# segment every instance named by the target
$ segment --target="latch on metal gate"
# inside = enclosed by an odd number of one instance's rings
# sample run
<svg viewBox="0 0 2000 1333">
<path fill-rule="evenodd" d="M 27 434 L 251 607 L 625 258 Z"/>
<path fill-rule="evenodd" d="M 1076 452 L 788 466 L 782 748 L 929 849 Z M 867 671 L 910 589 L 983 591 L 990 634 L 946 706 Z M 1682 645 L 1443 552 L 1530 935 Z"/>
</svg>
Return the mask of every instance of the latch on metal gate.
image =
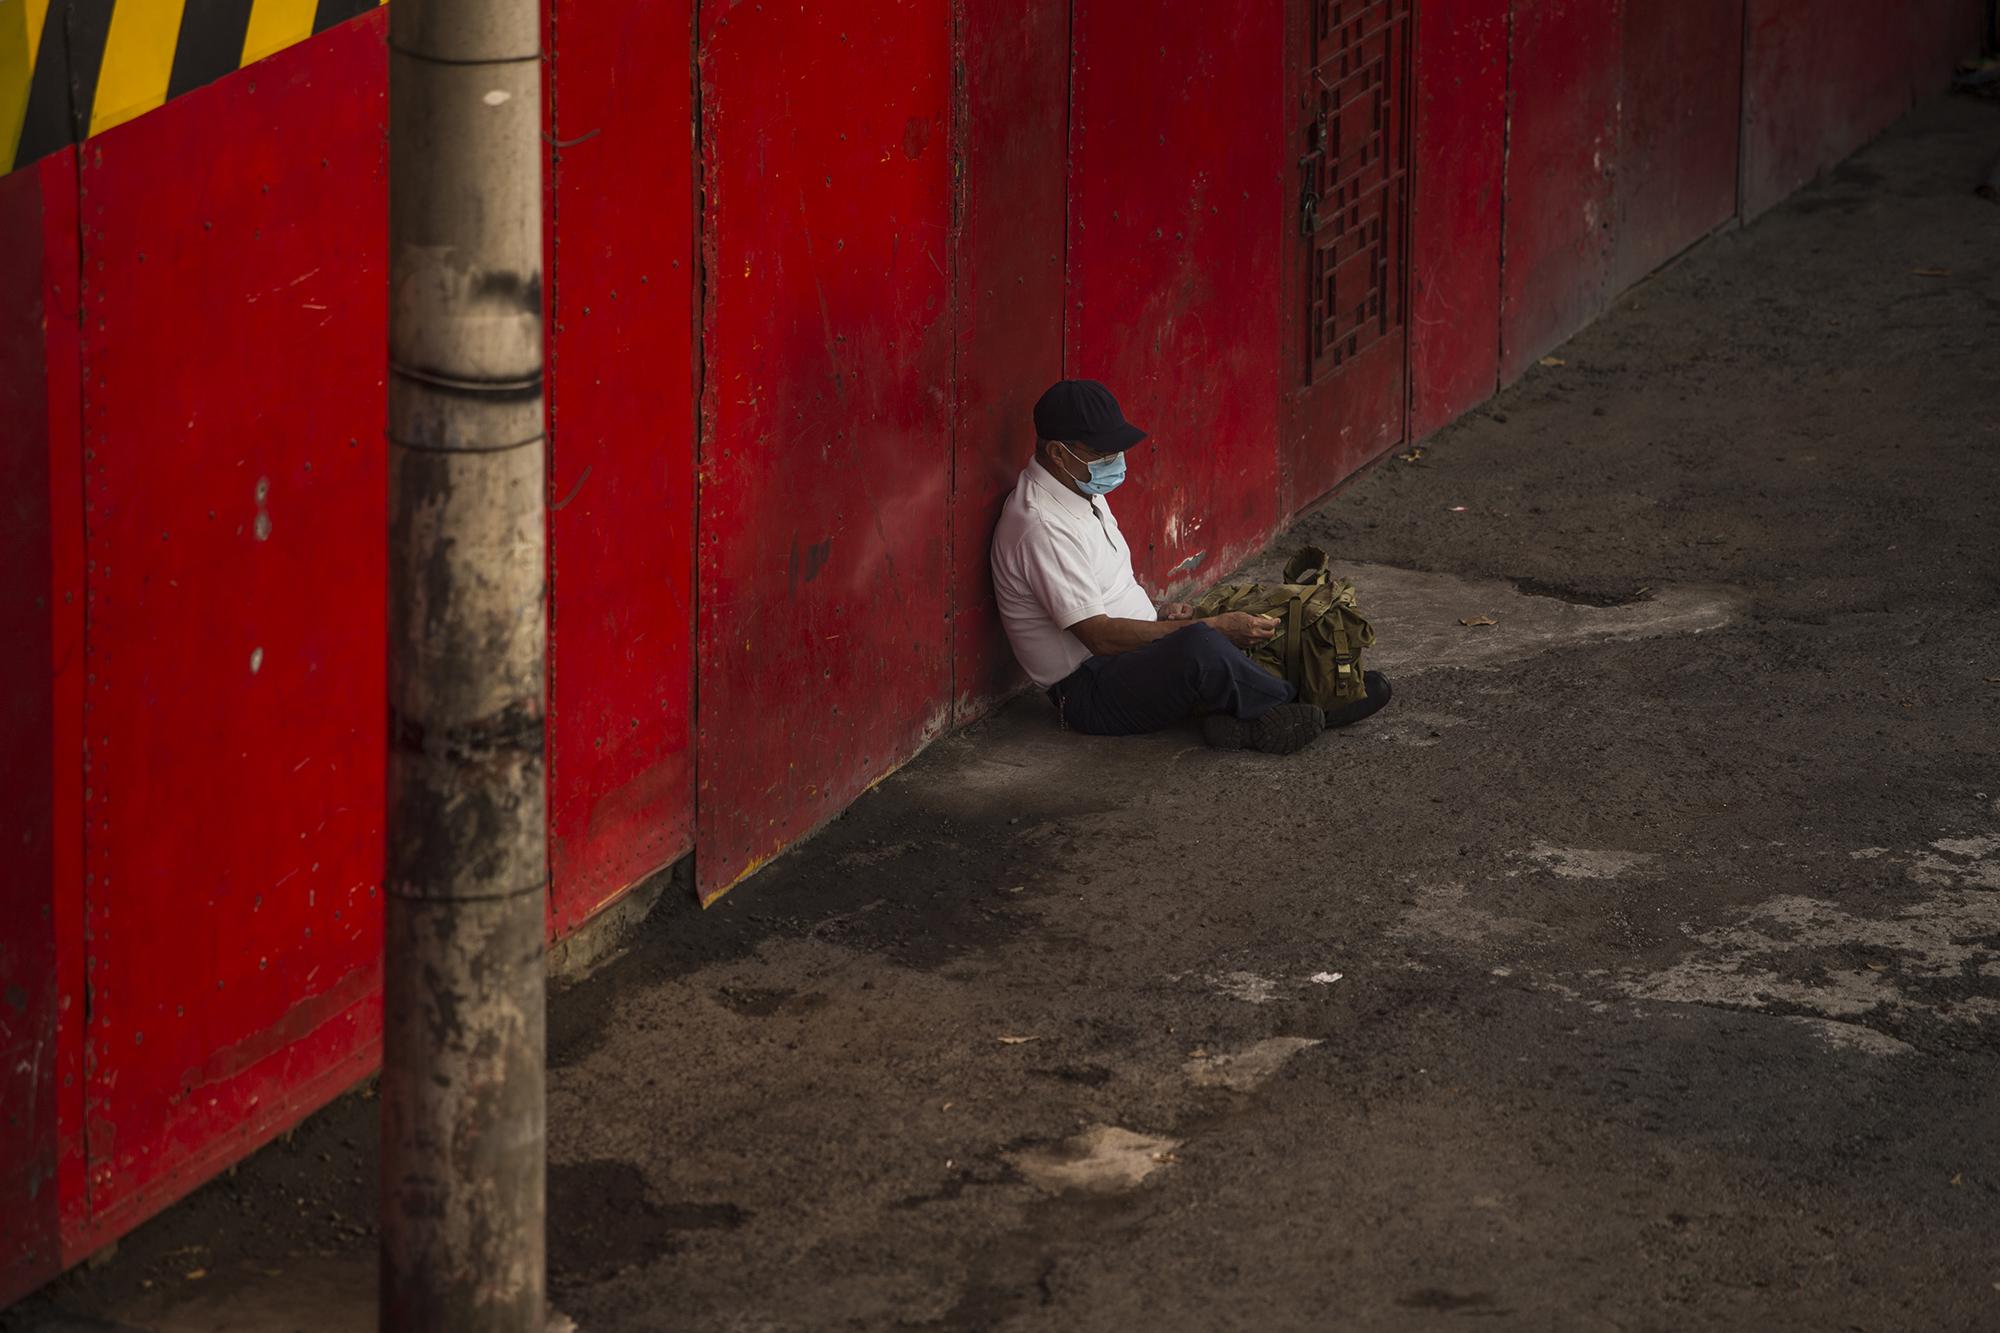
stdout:
<svg viewBox="0 0 2000 1333">
<path fill-rule="evenodd" d="M 1328 147 L 1330 103 L 1334 90 L 1316 70 L 1313 77 L 1318 89 L 1318 109 L 1312 125 L 1308 129 L 1310 151 L 1298 161 L 1304 175 L 1300 200 L 1301 234 L 1310 239 L 1316 230 L 1319 189 L 1319 164 L 1324 158 Z"/>
</svg>

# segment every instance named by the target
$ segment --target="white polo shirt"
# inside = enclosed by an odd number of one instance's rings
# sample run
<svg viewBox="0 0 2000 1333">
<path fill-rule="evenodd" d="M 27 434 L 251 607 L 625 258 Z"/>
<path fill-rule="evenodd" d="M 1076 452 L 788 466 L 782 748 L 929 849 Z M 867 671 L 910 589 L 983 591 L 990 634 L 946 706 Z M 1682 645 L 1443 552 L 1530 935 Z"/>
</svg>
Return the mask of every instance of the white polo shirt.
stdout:
<svg viewBox="0 0 2000 1333">
<path fill-rule="evenodd" d="M 999 612 L 1015 656 L 1038 685 L 1049 687 L 1073 673 L 1090 654 L 1069 628 L 1096 615 L 1150 621 L 1158 618 L 1151 599 L 1134 578 L 1129 549 L 1104 497 L 1080 497 L 1035 462 L 1029 463 L 1004 507 L 991 543 L 991 565 Z"/>
</svg>

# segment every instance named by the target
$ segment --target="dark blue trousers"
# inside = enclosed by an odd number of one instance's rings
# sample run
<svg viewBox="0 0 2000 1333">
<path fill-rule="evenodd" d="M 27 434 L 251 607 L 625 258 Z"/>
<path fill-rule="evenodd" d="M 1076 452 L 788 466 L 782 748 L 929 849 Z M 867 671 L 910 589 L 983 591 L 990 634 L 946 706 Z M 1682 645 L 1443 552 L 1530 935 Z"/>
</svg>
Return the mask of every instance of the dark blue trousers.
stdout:
<svg viewBox="0 0 2000 1333">
<path fill-rule="evenodd" d="M 1295 697 L 1293 686 L 1259 667 L 1215 629 L 1197 622 L 1129 653 L 1088 658 L 1077 671 L 1048 691 L 1068 728 L 1093 735 L 1128 735 L 1158 731 L 1197 714 L 1219 712 L 1250 720 Z"/>
</svg>

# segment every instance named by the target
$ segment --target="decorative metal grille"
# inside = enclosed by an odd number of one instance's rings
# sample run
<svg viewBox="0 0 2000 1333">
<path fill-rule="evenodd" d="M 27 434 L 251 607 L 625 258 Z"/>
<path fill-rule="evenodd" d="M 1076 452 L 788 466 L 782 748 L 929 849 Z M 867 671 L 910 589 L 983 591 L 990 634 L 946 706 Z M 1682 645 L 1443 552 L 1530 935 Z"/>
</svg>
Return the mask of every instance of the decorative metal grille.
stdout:
<svg viewBox="0 0 2000 1333">
<path fill-rule="evenodd" d="M 1309 383 L 1325 378 L 1377 341 L 1402 328 L 1404 279 L 1403 236 L 1408 203 L 1409 0 L 1312 0 L 1306 102 L 1313 115 L 1306 125 L 1300 223 L 1308 244 L 1306 377 Z"/>
</svg>

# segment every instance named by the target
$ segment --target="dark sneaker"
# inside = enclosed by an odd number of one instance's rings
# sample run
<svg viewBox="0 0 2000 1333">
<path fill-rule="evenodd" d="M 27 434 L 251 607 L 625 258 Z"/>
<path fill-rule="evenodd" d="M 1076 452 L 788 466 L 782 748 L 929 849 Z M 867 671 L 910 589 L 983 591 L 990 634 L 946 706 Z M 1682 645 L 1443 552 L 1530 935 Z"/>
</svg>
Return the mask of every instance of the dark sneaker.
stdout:
<svg viewBox="0 0 2000 1333">
<path fill-rule="evenodd" d="M 1325 710 L 1325 724 L 1328 729 L 1347 726 L 1364 719 L 1378 712 L 1390 702 L 1393 692 L 1391 684 L 1387 677 L 1376 671 L 1366 671 L 1363 676 L 1367 695 L 1363 699 Z"/>
<path fill-rule="evenodd" d="M 1252 749 L 1269 754 L 1291 754 L 1307 746 L 1326 726 L 1324 713 L 1318 706 L 1302 703 L 1288 703 L 1276 706 L 1253 720 L 1240 719 L 1226 714 L 1211 714 L 1203 719 L 1204 736 L 1211 746 L 1227 749 Z"/>
</svg>

